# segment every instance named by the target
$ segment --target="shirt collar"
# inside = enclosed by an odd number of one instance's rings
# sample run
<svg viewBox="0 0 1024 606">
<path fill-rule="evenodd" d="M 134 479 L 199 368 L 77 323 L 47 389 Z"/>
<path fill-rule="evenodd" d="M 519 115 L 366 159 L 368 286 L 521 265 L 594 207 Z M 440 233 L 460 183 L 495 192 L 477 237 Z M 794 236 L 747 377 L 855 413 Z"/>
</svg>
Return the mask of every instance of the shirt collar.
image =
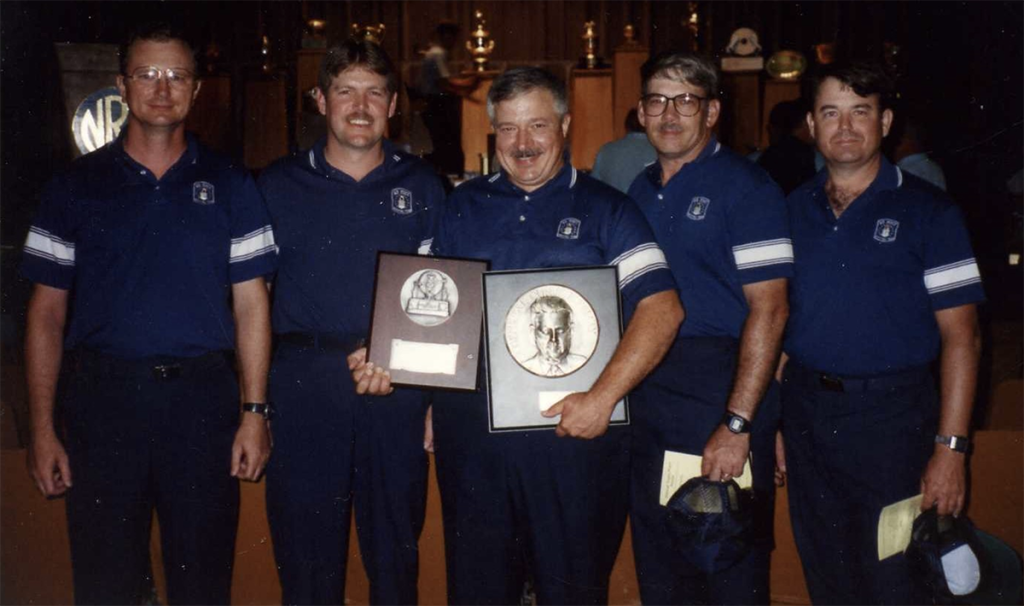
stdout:
<svg viewBox="0 0 1024 606">
<path fill-rule="evenodd" d="M 133 159 L 124 149 L 124 139 L 128 128 L 122 130 L 118 137 L 109 144 L 116 160 L 120 163 L 123 168 L 133 174 L 143 174 L 155 179 L 150 169 Z M 192 133 L 185 132 L 186 149 L 179 159 L 167 170 L 161 180 L 165 180 L 169 177 L 173 177 L 183 167 L 196 164 L 200 154 L 200 146 L 197 139 Z"/>
<path fill-rule="evenodd" d="M 884 154 L 880 154 L 880 164 L 878 172 L 869 187 L 862 192 L 860 196 L 871 196 L 878 192 L 896 189 L 900 188 L 903 183 L 903 174 L 900 168 L 892 164 Z M 826 165 L 825 169 L 819 171 L 815 174 L 814 181 L 816 190 L 823 190 L 829 176 L 829 172 Z"/>
<path fill-rule="evenodd" d="M 307 152 L 305 162 L 310 169 L 326 177 L 356 183 L 354 179 L 343 171 L 336 168 L 327 162 L 325 155 L 326 143 L 326 135 L 317 141 Z M 383 160 L 382 164 L 376 167 L 362 179 L 360 183 L 373 181 L 388 173 L 394 165 L 402 161 L 402 157 L 397 153 L 397 149 L 386 137 L 382 142 Z"/>
<path fill-rule="evenodd" d="M 541 196 L 559 189 L 574 189 L 579 176 L 577 170 L 567 159 L 557 174 L 535 190 L 528 192 L 512 183 L 508 178 L 504 170 L 488 178 L 488 182 L 496 185 L 517 196 Z"/>
<path fill-rule="evenodd" d="M 694 160 L 684 165 L 681 170 L 685 169 L 690 166 L 698 165 L 715 155 L 721 150 L 721 145 L 713 133 L 704 147 Z M 662 168 L 659 161 L 656 160 L 647 166 L 646 171 L 649 178 L 656 187 L 662 187 Z"/>
</svg>

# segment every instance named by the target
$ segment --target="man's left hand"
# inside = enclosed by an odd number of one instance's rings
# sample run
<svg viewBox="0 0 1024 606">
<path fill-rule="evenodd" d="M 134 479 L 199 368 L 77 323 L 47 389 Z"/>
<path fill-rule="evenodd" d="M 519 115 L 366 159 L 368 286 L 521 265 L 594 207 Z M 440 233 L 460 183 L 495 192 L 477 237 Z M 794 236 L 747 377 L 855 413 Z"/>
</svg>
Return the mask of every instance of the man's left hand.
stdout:
<svg viewBox="0 0 1024 606">
<path fill-rule="evenodd" d="M 701 474 L 712 481 L 725 481 L 739 477 L 742 473 L 748 458 L 750 442 L 750 434 L 735 434 L 724 425 L 719 425 L 708 441 L 703 452 Z"/>
<path fill-rule="evenodd" d="M 962 511 L 965 500 L 966 486 L 965 455 L 954 451 L 944 446 L 939 445 L 930 459 L 921 480 L 921 492 L 923 496 L 921 509 L 925 510 L 937 505 L 937 514 L 942 515 L 951 515 L 958 516 Z"/>
<path fill-rule="evenodd" d="M 231 471 L 231 476 L 244 480 L 254 482 L 258 480 L 263 472 L 270 456 L 272 443 L 268 423 L 261 415 L 253 413 L 243 413 L 241 423 L 237 431 L 232 448 Z"/>
<path fill-rule="evenodd" d="M 607 430 L 612 412 L 591 397 L 588 392 L 570 394 L 542 413 L 544 417 L 550 418 L 561 415 L 561 419 L 556 429 L 556 435 L 560 437 L 571 437 L 585 439 L 592 439 L 603 435 Z"/>
</svg>

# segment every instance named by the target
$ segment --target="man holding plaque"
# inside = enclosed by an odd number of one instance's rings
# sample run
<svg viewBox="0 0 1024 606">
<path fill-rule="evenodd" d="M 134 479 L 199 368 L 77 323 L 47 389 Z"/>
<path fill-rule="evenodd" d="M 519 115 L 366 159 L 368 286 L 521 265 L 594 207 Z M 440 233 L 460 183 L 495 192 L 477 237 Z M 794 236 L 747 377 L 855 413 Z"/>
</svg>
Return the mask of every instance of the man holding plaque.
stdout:
<svg viewBox="0 0 1024 606">
<path fill-rule="evenodd" d="M 631 529 L 642 602 L 653 604 L 700 603 L 768 603 L 769 554 L 773 546 L 774 449 L 779 410 L 778 392 L 773 377 L 787 315 L 787 280 L 792 274 L 793 255 L 783 194 L 763 170 L 719 144 L 712 132 L 720 113 L 718 72 L 710 60 L 690 54 L 667 52 L 651 58 L 641 67 L 642 93 L 637 114 L 658 154 L 658 161 L 639 174 L 628 191 L 651 223 L 682 293 L 688 316 L 664 362 L 634 392 Z M 678 546 L 672 539 L 670 510 L 664 504 L 663 473 L 674 453 L 702 456 L 700 474 L 715 482 L 739 478 L 749 464 L 753 475 L 754 547 L 740 562 L 708 562 L 695 546 Z"/>
<path fill-rule="evenodd" d="M 41 492 L 49 498 L 66 493 L 75 600 L 79 604 L 141 604 L 151 600 L 150 544 L 154 509 L 159 522 L 168 601 L 175 604 L 229 604 L 239 504 L 238 478 L 255 482 L 271 452 L 265 393 L 270 351 L 269 303 L 264 278 L 277 264 L 271 224 L 252 178 L 240 167 L 203 146 L 183 128 L 200 88 L 193 49 L 180 32 L 160 23 L 141 26 L 121 48 L 117 88 L 131 111 L 119 139 L 79 159 L 49 183 L 25 244 L 22 273 L 35 284 L 27 315 L 26 371 L 32 421 L 28 468 Z M 233 369 L 229 350 L 235 350 L 238 372 Z"/>
<path fill-rule="evenodd" d="M 569 122 L 564 83 L 540 68 L 515 68 L 495 78 L 486 105 L 496 136 L 496 152 L 503 171 L 465 183 L 454 191 L 434 244 L 437 254 L 490 260 L 492 270 L 617 265 L 619 292 L 638 309 L 613 356 L 589 391 L 570 394 L 545 412 L 545 417 L 561 416 L 556 428 L 489 434 L 487 399 L 483 393 L 437 394 L 433 412 L 434 443 L 443 508 L 449 600 L 453 604 L 518 604 L 525 579 L 532 578 L 538 604 L 606 604 L 608 579 L 623 535 L 628 498 L 629 428 L 608 426 L 614 406 L 661 360 L 683 317 L 674 282 L 648 225 L 634 203 L 618 191 L 582 173 L 568 163 L 565 148 Z M 539 350 L 571 366 L 570 316 L 554 299 L 530 311 Z"/>
<path fill-rule="evenodd" d="M 974 400 L 980 348 L 976 306 L 985 299 L 980 276 L 960 210 L 944 193 L 887 161 L 880 148 L 894 120 L 892 83 L 879 66 L 837 63 L 826 66 L 813 83 L 814 100 L 806 120 L 828 167 L 792 193 L 788 201 L 796 261 L 791 290 L 792 312 L 784 346 L 788 359 L 783 372 L 784 428 L 791 520 L 811 599 L 816 603 L 907 604 L 931 601 L 916 592 L 907 560 L 902 553 L 879 561 L 877 537 L 881 509 L 922 494 L 921 510 L 936 507 L 939 515 L 958 515 L 964 508 L 969 423 Z"/>
<path fill-rule="evenodd" d="M 351 354 L 353 367 L 365 361 L 363 342 L 369 330 L 377 251 L 426 252 L 444 201 L 443 187 L 428 164 L 395 148 L 384 136 L 388 120 L 395 112 L 398 84 L 394 66 L 381 48 L 368 41 L 350 40 L 329 50 L 321 64 L 317 93 L 318 110 L 327 118 L 328 133 L 311 150 L 279 161 L 265 171 L 259 182 L 274 222 L 281 249 L 280 266 L 274 282 L 273 328 L 277 344 L 271 370 L 270 393 L 278 412 L 274 422 L 275 454 L 268 471 L 267 507 L 285 604 L 343 604 L 350 522 L 353 505 L 362 558 L 370 581 L 372 603 L 417 603 L 418 541 L 425 513 L 427 459 L 423 447 L 424 418 L 428 402 L 423 391 L 401 388 L 386 398 L 357 394 L 345 358 Z M 434 276 L 422 280 L 418 302 L 423 310 L 441 309 L 443 286 Z M 368 376 L 378 383 L 387 377 L 381 368 L 370 368 Z"/>
</svg>

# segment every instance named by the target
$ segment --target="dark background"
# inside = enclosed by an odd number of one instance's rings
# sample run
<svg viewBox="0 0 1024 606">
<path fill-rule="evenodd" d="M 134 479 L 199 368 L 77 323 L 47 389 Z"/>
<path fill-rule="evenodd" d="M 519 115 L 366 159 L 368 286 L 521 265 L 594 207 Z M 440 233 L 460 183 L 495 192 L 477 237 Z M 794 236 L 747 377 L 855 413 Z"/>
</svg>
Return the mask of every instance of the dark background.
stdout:
<svg viewBox="0 0 1024 606">
<path fill-rule="evenodd" d="M 171 2 L 3 2 L 0 6 L 0 147 L 0 243 L 3 257 L 2 296 L 6 346 L 22 323 L 28 288 L 15 274 L 18 254 L 45 180 L 71 160 L 70 132 L 64 117 L 54 42 L 119 42 L 135 22 L 159 18 L 181 25 L 201 49 L 214 40 L 220 49 L 220 70 L 231 75 L 233 89 L 248 78 L 262 78 L 261 36 L 270 40 L 273 74 L 289 82 L 289 131 L 294 141 L 295 52 L 300 48 L 303 25 L 310 18 L 326 19 L 329 41 L 346 35 L 352 22 L 386 24 L 385 48 L 396 62 L 412 63 L 442 17 L 460 23 L 464 41 L 475 27 L 474 10 L 482 10 L 496 47 L 494 59 L 510 61 L 573 61 L 582 54 L 583 22 L 596 20 L 601 54 L 610 58 L 626 23 L 635 24 L 638 40 L 655 52 L 670 48 L 693 48 L 718 56 L 728 43 L 730 32 L 741 26 L 757 30 L 765 57 L 780 49 L 799 50 L 812 60 L 816 43 L 835 42 L 840 55 L 880 60 L 887 42 L 900 47 L 895 62 L 901 96 L 931 128 L 930 154 L 945 168 L 950 193 L 966 212 L 990 299 L 985 318 L 1020 322 L 1023 304 L 1020 266 L 1008 266 L 1007 255 L 1020 250 L 1021 197 L 1008 194 L 1006 180 L 1024 167 L 1022 30 L 1024 2 L 718 2 L 594 1 L 504 2 L 492 0 L 476 2 L 437 1 Z M 227 153 L 241 156 L 242 115 L 234 110 Z M 686 24 L 693 10 L 699 15 L 695 33 Z M 461 45 L 452 58 L 458 62 L 470 59 Z"/>
</svg>

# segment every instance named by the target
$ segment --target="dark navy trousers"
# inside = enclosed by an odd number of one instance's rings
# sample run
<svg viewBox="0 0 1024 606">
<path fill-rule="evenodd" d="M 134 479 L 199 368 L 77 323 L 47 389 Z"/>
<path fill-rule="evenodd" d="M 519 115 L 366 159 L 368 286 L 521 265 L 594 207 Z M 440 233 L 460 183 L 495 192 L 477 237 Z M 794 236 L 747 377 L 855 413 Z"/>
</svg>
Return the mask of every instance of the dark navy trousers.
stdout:
<svg viewBox="0 0 1024 606">
<path fill-rule="evenodd" d="M 879 562 L 877 555 L 877 527 L 881 508 L 920 493 L 920 479 L 933 450 L 939 410 L 938 398 L 933 378 L 926 369 L 880 379 L 886 383 L 899 385 L 848 392 L 835 390 L 837 382 L 822 382 L 818 373 L 804 369 L 791 361 L 785 370 L 783 386 L 783 431 L 786 452 L 791 523 L 813 604 L 913 604 L 929 602 L 915 590 L 904 556 L 900 554 Z"/>
<path fill-rule="evenodd" d="M 231 449 L 239 418 L 237 379 L 225 354 L 217 353 L 193 359 L 160 359 L 128 360 L 92 353 L 80 353 L 69 361 L 62 398 L 66 427 L 66 444 L 74 485 L 67 492 L 67 510 L 76 603 L 84 604 L 139 604 L 150 598 L 151 587 L 149 550 L 154 507 L 158 516 L 169 603 L 174 604 L 229 604 L 238 511 L 238 481 L 230 476 Z"/>
<path fill-rule="evenodd" d="M 532 579 L 538 604 L 608 604 L 608 580 L 624 533 L 628 498 L 628 428 L 612 426 L 604 436 L 591 440 L 557 437 L 552 429 L 489 434 L 486 396 L 481 393 L 438 394 L 433 409 L 436 460 L 443 515 L 449 604 L 519 604 L 525 581 Z"/>
<path fill-rule="evenodd" d="M 677 339 L 663 361 L 632 393 L 632 469 L 630 518 L 634 555 L 642 601 L 646 604 L 767 604 L 770 555 L 773 545 L 775 434 L 778 426 L 779 402 L 777 386 L 773 381 L 754 418 L 751 445 L 755 516 L 755 547 L 746 559 L 725 570 L 706 575 L 687 558 L 686 547 L 675 544 L 667 508 L 659 504 L 664 455 L 667 450 L 700 456 L 709 437 L 720 425 L 732 387 L 738 351 L 738 342 L 731 338 L 702 337 Z"/>
<path fill-rule="evenodd" d="M 350 525 L 353 506 L 361 555 L 370 583 L 372 604 L 413 604 L 417 603 L 418 541 L 425 515 L 428 461 L 423 445 L 424 419 L 428 402 L 425 392 L 402 388 L 385 397 L 357 396 L 342 349 L 321 349 L 280 343 L 275 353 L 270 376 L 270 393 L 277 410 L 273 421 L 274 451 L 267 474 L 267 510 L 285 604 L 343 604 Z"/>
</svg>

